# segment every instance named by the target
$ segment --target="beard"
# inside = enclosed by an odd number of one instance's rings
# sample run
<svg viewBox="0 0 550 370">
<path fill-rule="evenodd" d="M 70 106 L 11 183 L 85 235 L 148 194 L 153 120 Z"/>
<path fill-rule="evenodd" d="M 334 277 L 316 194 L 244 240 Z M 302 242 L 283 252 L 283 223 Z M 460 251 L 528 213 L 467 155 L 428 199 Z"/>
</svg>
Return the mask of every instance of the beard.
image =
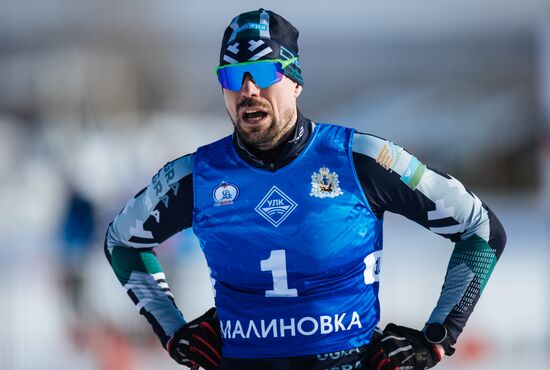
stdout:
<svg viewBox="0 0 550 370">
<path fill-rule="evenodd" d="M 279 118 L 274 116 L 272 107 L 268 102 L 264 102 L 258 99 L 250 98 L 244 98 L 237 106 L 236 112 L 236 117 L 229 115 L 240 138 L 247 146 L 261 150 L 268 150 L 275 147 L 287 136 L 294 124 L 293 119 L 296 110 L 291 107 L 281 113 Z M 256 126 L 248 126 L 244 124 L 244 119 L 241 113 L 243 108 L 257 108 L 266 113 L 265 122 Z"/>
</svg>

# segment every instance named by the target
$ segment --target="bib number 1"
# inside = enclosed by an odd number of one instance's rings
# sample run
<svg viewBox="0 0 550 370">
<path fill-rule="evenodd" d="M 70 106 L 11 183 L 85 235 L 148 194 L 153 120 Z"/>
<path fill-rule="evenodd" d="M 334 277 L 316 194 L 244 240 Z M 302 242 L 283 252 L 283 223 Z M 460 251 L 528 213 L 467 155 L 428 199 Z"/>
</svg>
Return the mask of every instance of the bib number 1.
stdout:
<svg viewBox="0 0 550 370">
<path fill-rule="evenodd" d="M 298 295 L 297 289 L 288 289 L 288 283 L 286 265 L 286 254 L 285 250 L 272 250 L 269 258 L 265 260 L 260 260 L 261 271 L 271 271 L 273 279 L 273 290 L 265 290 L 265 297 L 297 297 Z"/>
</svg>

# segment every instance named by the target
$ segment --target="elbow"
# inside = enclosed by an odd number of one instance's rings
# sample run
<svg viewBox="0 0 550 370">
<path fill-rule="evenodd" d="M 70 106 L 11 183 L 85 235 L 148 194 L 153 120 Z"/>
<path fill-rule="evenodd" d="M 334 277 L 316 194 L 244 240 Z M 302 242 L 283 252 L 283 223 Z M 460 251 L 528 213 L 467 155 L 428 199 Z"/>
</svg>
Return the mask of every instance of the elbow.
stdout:
<svg viewBox="0 0 550 370">
<path fill-rule="evenodd" d="M 109 264 L 111 264 L 112 250 L 114 248 L 110 247 L 109 246 L 109 235 L 111 230 L 112 224 L 113 223 L 110 223 L 107 229 L 104 241 L 104 252 L 106 257 L 109 262 Z"/>
<path fill-rule="evenodd" d="M 507 236 L 504 227 L 500 221 L 492 211 L 488 209 L 489 222 L 490 226 L 490 232 L 489 245 L 495 252 L 497 259 L 500 257 L 505 247 L 507 240 Z"/>
</svg>

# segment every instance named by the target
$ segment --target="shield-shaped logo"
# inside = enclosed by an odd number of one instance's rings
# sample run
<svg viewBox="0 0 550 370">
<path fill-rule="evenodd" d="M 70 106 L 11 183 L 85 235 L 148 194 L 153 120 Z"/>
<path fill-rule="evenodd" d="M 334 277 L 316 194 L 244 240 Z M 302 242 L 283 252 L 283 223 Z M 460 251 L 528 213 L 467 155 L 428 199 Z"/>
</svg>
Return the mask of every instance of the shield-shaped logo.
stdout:
<svg viewBox="0 0 550 370">
<path fill-rule="evenodd" d="M 330 169 L 325 166 L 320 168 L 319 172 L 314 172 L 311 178 L 311 182 L 312 186 L 310 196 L 321 198 L 333 198 L 343 194 L 343 193 L 339 185 L 339 180 L 337 172 L 330 172 Z"/>
</svg>

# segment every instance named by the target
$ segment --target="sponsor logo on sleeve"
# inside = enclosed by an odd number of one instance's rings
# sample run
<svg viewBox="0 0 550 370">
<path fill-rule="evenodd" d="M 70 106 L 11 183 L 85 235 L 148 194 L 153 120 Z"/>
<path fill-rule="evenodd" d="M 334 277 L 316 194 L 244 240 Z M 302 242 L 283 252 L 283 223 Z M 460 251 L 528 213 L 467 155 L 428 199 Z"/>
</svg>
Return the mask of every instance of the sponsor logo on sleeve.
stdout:
<svg viewBox="0 0 550 370">
<path fill-rule="evenodd" d="M 399 158 L 401 152 L 399 147 L 394 144 L 390 142 L 386 142 L 376 158 L 376 162 L 386 169 L 391 170 Z"/>
<path fill-rule="evenodd" d="M 419 183 L 427 167 L 423 164 L 416 158 L 412 156 L 410 161 L 402 176 L 400 178 L 407 186 L 413 190 L 415 190 Z"/>
</svg>

